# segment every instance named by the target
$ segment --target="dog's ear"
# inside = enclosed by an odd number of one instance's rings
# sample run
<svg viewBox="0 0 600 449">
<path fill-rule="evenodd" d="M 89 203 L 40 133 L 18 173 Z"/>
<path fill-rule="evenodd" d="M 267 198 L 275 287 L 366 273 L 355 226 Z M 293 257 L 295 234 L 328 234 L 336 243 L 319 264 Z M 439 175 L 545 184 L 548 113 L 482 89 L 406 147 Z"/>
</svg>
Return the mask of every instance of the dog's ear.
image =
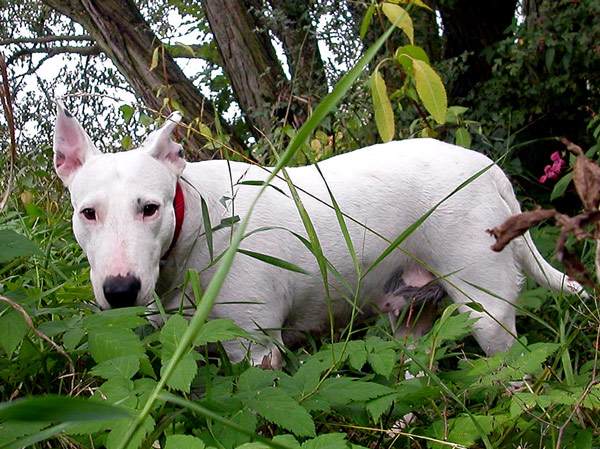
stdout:
<svg viewBox="0 0 600 449">
<path fill-rule="evenodd" d="M 183 156 L 182 145 L 173 141 L 171 138 L 174 130 L 182 118 L 181 112 L 173 112 L 166 120 L 164 124 L 158 129 L 152 132 L 141 145 L 140 149 L 147 152 L 153 157 L 163 163 L 172 172 L 177 176 L 181 175 L 186 164 Z"/>
<path fill-rule="evenodd" d="M 54 151 L 54 166 L 58 175 L 67 187 L 70 185 L 74 175 L 85 162 L 94 155 L 102 154 L 96 148 L 90 138 L 78 122 L 59 100 L 57 102 L 57 114 L 55 128 L 53 147 Z"/>
</svg>

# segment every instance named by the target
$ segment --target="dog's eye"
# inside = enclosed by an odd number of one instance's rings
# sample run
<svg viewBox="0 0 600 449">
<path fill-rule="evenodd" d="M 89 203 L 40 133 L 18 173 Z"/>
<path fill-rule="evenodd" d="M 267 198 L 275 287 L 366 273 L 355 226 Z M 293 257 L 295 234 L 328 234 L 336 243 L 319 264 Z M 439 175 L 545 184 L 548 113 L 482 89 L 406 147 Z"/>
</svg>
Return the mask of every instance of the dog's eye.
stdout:
<svg viewBox="0 0 600 449">
<path fill-rule="evenodd" d="M 86 208 L 82 210 L 81 213 L 85 218 L 86 220 L 91 221 L 95 221 L 96 219 L 96 214 L 94 209 L 92 208 Z"/>
<path fill-rule="evenodd" d="M 155 204 L 148 204 L 144 206 L 143 212 L 143 216 L 146 217 L 151 217 L 156 214 L 159 208 L 159 206 Z"/>
</svg>

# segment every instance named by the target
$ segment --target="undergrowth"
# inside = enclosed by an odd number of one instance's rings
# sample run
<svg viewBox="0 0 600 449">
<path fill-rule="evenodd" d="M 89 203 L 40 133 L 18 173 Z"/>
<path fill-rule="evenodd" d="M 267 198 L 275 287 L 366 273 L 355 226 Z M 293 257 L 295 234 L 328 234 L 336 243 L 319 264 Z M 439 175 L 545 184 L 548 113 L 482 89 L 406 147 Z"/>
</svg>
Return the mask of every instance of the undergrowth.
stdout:
<svg viewBox="0 0 600 449">
<path fill-rule="evenodd" d="M 598 442 L 597 414 L 600 398 L 596 382 L 597 308 L 593 304 L 535 287 L 526 289 L 520 297 L 522 344 L 515 344 L 508 353 L 484 358 L 468 336 L 472 322 L 467 314 L 455 314 L 453 305 L 448 306 L 430 333 L 417 340 L 393 340 L 386 319 L 380 318 L 359 329 L 345 329 L 335 335 L 335 341 L 326 340 L 286 353 L 287 365 L 283 371 L 262 370 L 244 363 L 232 366 L 225 356 L 216 357 L 201 349 L 189 350 L 178 364 L 167 385 L 128 447 L 256 448 L 263 447 L 343 448 L 352 447 L 481 447 L 484 436 L 489 447 L 594 447 Z M 134 414 L 144 405 L 189 324 L 187 320 L 175 314 L 160 331 L 149 326 L 143 317 L 144 307 L 97 312 L 90 290 L 87 264 L 70 231 L 67 218 L 51 203 L 33 209 L 15 201 L 0 220 L 1 271 L 0 334 L 0 394 L 3 403 L 22 397 L 57 394 L 115 405 L 133 414 L 125 418 L 110 410 L 89 416 L 78 404 L 64 403 L 62 413 L 74 415 L 67 419 L 55 410 L 44 414 L 44 405 L 32 404 L 39 421 L 3 420 L 0 424 L 0 448 L 19 448 L 53 436 L 52 447 L 115 448 Z M 193 342 L 198 347 L 246 335 L 229 320 L 208 321 Z M 543 250 L 552 238 L 552 228 L 537 233 Z M 425 371 L 424 377 L 406 378 L 405 372 Z M 409 412 L 415 417 L 403 426 L 398 425 Z M 273 442 L 257 442 L 257 434 Z"/>
</svg>

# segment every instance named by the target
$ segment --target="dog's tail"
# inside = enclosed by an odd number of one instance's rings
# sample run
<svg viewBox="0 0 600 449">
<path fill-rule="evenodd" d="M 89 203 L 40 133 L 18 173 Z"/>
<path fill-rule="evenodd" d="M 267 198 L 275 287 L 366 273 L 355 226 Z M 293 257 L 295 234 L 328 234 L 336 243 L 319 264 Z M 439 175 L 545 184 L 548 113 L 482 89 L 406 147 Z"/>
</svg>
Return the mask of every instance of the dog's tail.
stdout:
<svg viewBox="0 0 600 449">
<path fill-rule="evenodd" d="M 512 250 L 521 269 L 530 277 L 544 287 L 557 291 L 565 291 L 570 294 L 580 293 L 585 296 L 587 296 L 582 287 L 578 282 L 569 279 L 566 275 L 549 264 L 543 257 L 535 245 L 529 232 L 526 232 L 523 236 L 514 240 L 506 250 Z M 491 171 L 497 188 L 500 195 L 509 209 L 512 215 L 516 215 L 521 213 L 520 205 L 517 200 L 512 185 L 504 173 L 498 167 L 494 167 Z"/>
</svg>

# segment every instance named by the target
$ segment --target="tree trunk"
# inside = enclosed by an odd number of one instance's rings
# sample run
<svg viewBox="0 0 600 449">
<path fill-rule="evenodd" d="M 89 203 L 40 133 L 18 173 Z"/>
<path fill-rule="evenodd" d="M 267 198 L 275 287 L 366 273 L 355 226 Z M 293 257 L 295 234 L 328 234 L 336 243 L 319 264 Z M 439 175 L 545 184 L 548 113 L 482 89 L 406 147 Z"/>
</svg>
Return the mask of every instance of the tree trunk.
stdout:
<svg viewBox="0 0 600 449">
<path fill-rule="evenodd" d="M 478 82 L 488 80 L 491 75 L 491 65 L 480 55 L 483 49 L 505 38 L 504 31 L 511 25 L 515 12 L 517 0 L 454 0 L 452 1 L 437 1 L 444 27 L 445 45 L 444 58 L 451 58 L 459 56 L 466 52 L 470 53 L 467 59 L 468 68 L 466 72 L 460 75 L 452 87 L 450 95 L 451 99 L 461 98 L 471 91 Z"/>
<path fill-rule="evenodd" d="M 172 57 L 166 52 L 160 52 L 159 65 L 154 70 L 150 70 L 154 49 L 162 45 L 141 15 L 137 7 L 132 0 L 43 0 L 44 3 L 81 24 L 129 82 L 137 94 L 150 109 L 164 111 L 165 102 L 169 100 L 176 102 L 182 108 L 188 123 L 194 118 L 198 117 L 214 131 L 215 112 L 210 102 L 201 95 L 199 91 L 183 73 Z M 190 133 L 188 142 L 194 149 L 193 154 L 200 159 L 210 158 L 213 151 L 202 149 L 210 140 L 196 133 Z M 230 144 L 236 149 L 245 151 L 245 144 L 232 134 Z M 221 120 L 225 134 L 230 132 Z"/>
<path fill-rule="evenodd" d="M 223 60 L 224 66 L 233 88 L 236 98 L 248 121 L 252 133 L 258 138 L 269 134 L 275 123 L 273 119 L 276 115 L 281 92 L 288 84 L 270 41 L 268 34 L 260 31 L 260 24 L 249 8 L 249 4 L 244 0 L 202 0 L 203 8 Z"/>
</svg>

